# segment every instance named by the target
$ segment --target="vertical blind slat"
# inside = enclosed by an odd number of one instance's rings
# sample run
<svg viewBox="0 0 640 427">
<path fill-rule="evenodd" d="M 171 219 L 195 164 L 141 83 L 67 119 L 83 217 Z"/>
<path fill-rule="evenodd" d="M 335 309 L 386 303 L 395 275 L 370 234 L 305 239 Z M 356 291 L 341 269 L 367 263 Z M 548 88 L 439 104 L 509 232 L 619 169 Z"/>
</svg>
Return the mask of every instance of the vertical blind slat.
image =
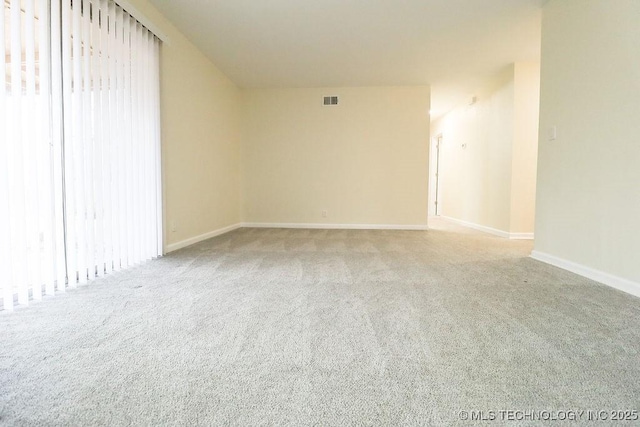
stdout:
<svg viewBox="0 0 640 427">
<path fill-rule="evenodd" d="M 6 120 L 8 112 L 7 105 L 7 81 L 6 64 L 0 68 L 0 78 L 2 86 L 0 88 L 0 224 L 2 235 L 7 238 L 0 239 L 0 287 L 2 288 L 3 308 L 6 310 L 13 310 L 13 277 L 11 257 L 11 236 L 9 194 L 9 176 L 8 172 L 9 162 L 9 122 Z M 5 20 L 10 17 L 6 6 L 3 1 L 2 12 L 2 16 L 0 16 L 0 50 L 4 58 L 8 58 L 8 53 L 6 49 L 5 29 Z"/>
<path fill-rule="evenodd" d="M 26 233 L 26 201 L 24 172 L 24 145 L 25 133 L 22 127 L 23 94 L 22 89 L 22 62 L 21 5 L 19 0 L 11 0 L 11 89 L 12 105 L 10 123 L 13 133 L 10 143 L 10 162 L 8 166 L 10 180 L 11 224 L 12 255 L 13 271 L 13 283 L 17 284 L 18 290 L 18 303 L 26 306 L 29 302 L 29 298 Z"/>
<path fill-rule="evenodd" d="M 23 96 L 21 97 L 23 112 L 20 124 L 24 130 L 22 144 L 24 151 L 24 180 L 25 208 L 26 212 L 25 225 L 27 255 L 26 260 L 28 270 L 27 287 L 27 300 L 28 298 L 28 289 L 31 288 L 33 299 L 38 300 L 42 298 L 42 293 L 39 285 L 42 281 L 42 269 L 40 253 L 40 245 L 38 229 L 39 215 L 37 180 L 42 161 L 41 153 L 36 147 L 41 136 L 39 132 L 42 120 L 36 120 L 35 126 L 31 125 L 33 112 L 37 112 L 36 99 L 36 81 L 35 59 L 36 54 L 35 41 L 35 28 L 34 23 L 35 19 L 34 0 L 23 0 L 24 14 L 24 75 L 25 87 Z"/>
<path fill-rule="evenodd" d="M 104 249 L 103 253 L 104 261 L 104 273 L 107 274 L 111 273 L 113 269 L 113 247 L 111 213 L 111 171 L 109 166 L 112 160 L 110 154 L 110 119 L 109 98 L 110 86 L 108 78 L 109 33 L 108 30 L 108 4 L 106 0 L 99 0 L 100 20 L 99 39 L 100 37 L 100 56 L 98 66 L 99 68 L 101 93 L 100 103 L 101 121 L 100 132 L 102 136 L 101 154 L 103 171 L 102 178 L 102 193 L 103 225 L 102 229 Z"/>
<path fill-rule="evenodd" d="M 154 188 L 152 179 L 150 179 L 151 173 L 150 163 L 153 159 L 150 144 L 150 128 L 149 124 L 150 114 L 149 115 L 150 107 L 149 101 L 150 91 L 150 79 L 144 77 L 150 72 L 150 65 L 149 61 L 150 57 L 149 51 L 152 47 L 148 31 L 142 31 L 142 39 L 139 48 L 143 58 L 143 64 L 141 68 L 140 81 L 143 88 L 143 94 L 141 97 L 142 118 L 143 130 L 142 144 L 144 168 L 141 171 L 141 175 L 143 203 L 143 218 L 154 218 L 151 208 L 151 197 L 154 192 L 147 189 Z M 153 256 L 153 221 L 143 221 L 142 228 L 143 232 L 142 241 L 144 245 L 145 260 Z"/>
<path fill-rule="evenodd" d="M 51 1 L 50 35 L 51 49 L 51 89 L 52 155 L 53 216 L 52 221 L 54 225 L 55 246 L 55 291 L 62 293 L 66 292 L 67 272 L 67 262 L 65 242 L 64 185 L 64 148 L 62 143 L 64 131 L 63 118 L 63 112 L 65 104 L 63 96 L 63 79 L 62 81 L 64 58 L 62 43 L 56 42 L 65 40 L 61 26 L 63 18 L 61 5 L 60 1 Z"/>
<path fill-rule="evenodd" d="M 85 199 L 85 182 L 84 178 L 85 164 L 85 147 L 84 140 L 89 136 L 85 134 L 85 127 L 83 126 L 87 119 L 83 93 L 83 38 L 82 9 L 83 1 L 75 0 L 72 8 L 73 22 L 72 32 L 73 44 L 73 54 L 72 58 L 73 70 L 72 90 L 73 94 L 73 132 L 74 172 L 73 176 L 75 203 L 74 219 L 76 236 L 76 245 L 75 249 L 77 260 L 77 283 L 84 284 L 88 282 L 87 248 L 87 231 Z"/>
<path fill-rule="evenodd" d="M 42 161 L 39 171 L 38 191 L 41 203 L 40 230 L 42 230 L 44 290 L 46 295 L 53 295 L 55 291 L 56 258 L 55 243 L 55 219 L 56 221 L 54 198 L 51 186 L 55 185 L 53 174 L 53 160 L 52 117 L 50 104 L 51 98 L 51 72 L 50 59 L 51 55 L 50 48 L 50 13 L 48 0 L 37 0 L 37 8 L 39 16 L 38 25 L 38 59 L 39 63 L 38 72 L 40 106 L 41 134 L 39 142 L 39 150 Z"/>
<path fill-rule="evenodd" d="M 133 189 L 134 215 L 133 219 L 134 223 L 135 247 L 135 260 L 136 264 L 142 261 L 142 233 L 144 226 L 142 219 L 142 213 L 143 207 L 142 202 L 143 196 L 141 188 L 142 184 L 143 160 L 141 153 L 144 139 L 142 133 L 143 125 L 142 110 L 140 105 L 141 101 L 141 86 L 140 71 L 142 67 L 142 60 L 139 46 L 141 34 L 141 26 L 136 22 L 132 20 L 132 40 L 131 44 L 132 54 L 132 86 L 137 86 L 139 90 L 132 90 L 133 110 L 132 118 L 140 125 L 133 128 L 133 137 L 131 145 L 133 152 L 133 164 L 137 166 L 133 170 L 133 179 L 136 184 Z"/>
<path fill-rule="evenodd" d="M 125 124 L 125 128 L 126 134 L 123 140 L 125 145 L 124 150 L 126 154 L 125 173 L 127 185 L 125 185 L 126 203 L 126 209 L 127 251 L 127 266 L 131 266 L 135 264 L 135 241 L 134 216 L 134 202 L 133 191 L 135 185 L 133 179 L 134 171 L 133 152 L 133 139 L 132 134 L 133 130 L 132 121 L 128 120 Z M 126 117 L 132 118 L 132 103 L 133 101 L 131 91 L 131 62 L 123 59 L 124 109 L 124 113 Z M 128 58 L 131 56 L 131 19 L 129 15 L 125 13 L 123 15 L 124 45 L 124 52 Z"/>
<path fill-rule="evenodd" d="M 130 134 L 129 149 L 131 166 L 136 165 L 130 168 L 129 182 L 134 184 L 129 186 L 130 210 L 131 237 L 132 262 L 134 265 L 139 263 L 139 227 L 137 215 L 139 211 L 138 186 L 137 171 L 139 168 L 138 148 L 139 144 L 135 143 L 138 139 L 138 132 L 139 126 L 130 126 Z M 128 65 L 128 83 L 130 116 L 133 122 L 139 123 L 137 103 L 137 91 L 132 90 L 136 83 L 137 65 L 139 61 L 136 48 L 137 38 L 137 33 L 134 21 L 129 18 L 129 47 L 132 60 Z"/>
<path fill-rule="evenodd" d="M 154 37 L 154 67 L 151 74 L 152 74 L 154 86 L 153 89 L 153 135 L 152 144 L 154 145 L 155 161 L 155 172 L 156 198 L 155 202 L 156 214 L 156 224 L 157 232 L 155 233 L 157 246 L 155 254 L 160 257 L 163 253 L 164 236 L 163 219 L 162 175 L 162 156 L 160 118 L 160 46 L 161 42 L 158 38 Z"/>
<path fill-rule="evenodd" d="M 95 214 L 95 242 L 96 272 L 97 276 L 103 276 L 106 270 L 105 266 L 104 205 L 103 193 L 104 183 L 104 172 L 102 167 L 103 147 L 105 140 L 105 131 L 103 127 L 104 112 L 103 107 L 104 88 L 102 84 L 102 76 L 101 59 L 104 53 L 102 43 L 100 2 L 96 0 L 92 5 L 94 23 L 91 28 L 93 52 L 91 58 L 91 70 L 93 81 L 93 97 L 95 143 L 93 157 L 93 168 L 95 172 L 94 194 Z"/>
<path fill-rule="evenodd" d="M 67 259 L 66 267 L 67 287 L 74 288 L 77 284 L 78 259 L 76 237 L 77 233 L 75 196 L 74 153 L 74 131 L 72 117 L 78 113 L 74 109 L 72 88 L 73 74 L 72 51 L 72 28 L 71 3 L 63 0 L 61 9 L 62 33 L 61 43 L 62 49 L 62 102 L 63 106 L 62 115 L 63 119 L 64 181 L 63 201 L 64 205 L 65 233 L 65 251 Z"/>
<path fill-rule="evenodd" d="M 93 132 L 95 116 L 94 103 L 95 96 L 93 84 L 93 76 L 91 72 L 92 43 L 91 32 L 91 2 L 87 0 L 82 0 L 82 42 L 83 48 L 82 65 L 83 83 L 82 87 L 83 109 L 83 136 L 81 144 L 84 149 L 83 154 L 84 167 L 82 177 L 84 193 L 84 211 L 83 220 L 86 244 L 85 249 L 86 253 L 87 279 L 91 280 L 96 278 L 96 257 L 95 238 L 96 220 L 95 213 L 94 186 L 96 182 L 95 171 L 93 167 L 93 158 L 96 134 Z"/>
<path fill-rule="evenodd" d="M 109 53 L 108 57 L 109 77 L 109 111 L 110 135 L 110 153 L 113 160 L 110 164 L 109 168 L 111 177 L 110 187 L 111 203 L 111 234 L 113 241 L 113 269 L 117 271 L 121 269 L 121 260 L 122 254 L 120 229 L 121 231 L 121 217 L 120 219 L 121 206 L 119 198 L 120 192 L 119 180 L 121 175 L 119 172 L 119 167 L 120 151 L 118 145 L 120 138 L 121 129 L 118 125 L 119 99 L 118 94 L 119 89 L 118 82 L 118 60 L 117 56 L 118 50 L 117 45 L 119 40 L 118 33 L 116 29 L 117 17 L 117 12 L 115 3 L 109 0 L 108 5 L 108 28 L 109 32 L 108 43 L 108 47 Z"/>
<path fill-rule="evenodd" d="M 115 163 L 117 167 L 118 185 L 119 224 L 120 244 L 120 251 L 119 268 L 124 268 L 128 266 L 128 246 L 127 239 L 128 233 L 127 224 L 127 182 L 126 169 L 128 168 L 126 150 L 127 145 L 126 140 L 126 123 L 118 127 L 119 131 L 116 141 L 118 157 L 119 161 Z M 126 116 L 124 80 L 125 76 L 124 63 L 125 53 L 124 55 L 125 43 L 124 17 L 122 8 L 116 6 L 116 28 L 115 32 L 118 39 L 115 44 L 115 53 L 117 57 L 116 63 L 117 83 L 117 100 L 118 118 Z"/>
</svg>

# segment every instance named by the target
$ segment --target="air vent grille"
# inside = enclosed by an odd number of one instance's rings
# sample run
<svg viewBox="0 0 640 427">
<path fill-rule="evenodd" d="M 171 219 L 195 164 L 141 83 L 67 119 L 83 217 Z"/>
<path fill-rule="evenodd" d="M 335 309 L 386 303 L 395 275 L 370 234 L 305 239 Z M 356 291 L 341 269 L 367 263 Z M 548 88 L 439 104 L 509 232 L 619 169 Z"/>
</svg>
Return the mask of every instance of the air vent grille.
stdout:
<svg viewBox="0 0 640 427">
<path fill-rule="evenodd" d="M 323 105 L 326 106 L 333 106 L 338 105 L 338 96 L 325 96 L 323 99 Z"/>
</svg>

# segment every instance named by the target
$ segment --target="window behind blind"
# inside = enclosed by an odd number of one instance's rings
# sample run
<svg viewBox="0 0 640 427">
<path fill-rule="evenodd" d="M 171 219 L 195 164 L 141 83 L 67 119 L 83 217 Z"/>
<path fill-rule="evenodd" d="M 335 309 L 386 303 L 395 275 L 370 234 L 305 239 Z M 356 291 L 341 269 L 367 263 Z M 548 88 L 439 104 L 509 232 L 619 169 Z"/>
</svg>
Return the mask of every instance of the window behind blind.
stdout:
<svg viewBox="0 0 640 427">
<path fill-rule="evenodd" d="M 0 28 L 0 46 L 4 47 L 5 66 L 0 71 L 0 77 L 5 83 L 0 91 L 0 293 L 5 309 L 12 309 L 15 303 L 24 304 L 87 282 L 95 278 L 161 255 L 162 239 L 159 106 L 159 64 L 160 40 L 112 0 L 5 0 Z"/>
</svg>

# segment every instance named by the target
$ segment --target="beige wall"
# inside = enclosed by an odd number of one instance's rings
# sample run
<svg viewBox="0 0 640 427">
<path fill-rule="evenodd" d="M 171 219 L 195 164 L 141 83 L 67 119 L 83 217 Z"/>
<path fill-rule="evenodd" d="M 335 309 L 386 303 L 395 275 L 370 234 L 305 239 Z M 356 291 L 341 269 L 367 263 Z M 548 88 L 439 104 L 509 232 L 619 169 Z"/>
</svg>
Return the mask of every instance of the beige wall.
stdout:
<svg viewBox="0 0 640 427">
<path fill-rule="evenodd" d="M 161 62 L 161 86 L 162 132 L 165 217 L 165 246 L 167 246 L 241 222 L 240 201 L 240 90 L 216 68 L 213 64 L 146 0 L 130 0 L 131 4 L 141 12 L 163 32 L 169 37 L 169 43 L 163 44 Z M 173 223 L 176 228 L 175 232 L 170 231 Z"/>
<path fill-rule="evenodd" d="M 640 3 L 636 0 L 550 0 L 543 9 L 542 77 L 536 232 L 536 251 L 565 260 L 624 279 L 640 282 L 640 90 Z M 557 140 L 550 141 L 547 134 L 552 126 L 557 126 Z"/>
<path fill-rule="evenodd" d="M 540 87 L 540 63 L 535 62 L 531 63 L 515 63 L 514 78 L 514 135 L 512 151 L 512 170 L 510 231 L 515 233 L 522 232 L 533 232 L 535 227 L 536 174 L 537 170 L 538 138 Z"/>
<path fill-rule="evenodd" d="M 345 88 L 246 90 L 244 96 L 243 144 L 244 148 L 244 220 L 251 223 L 296 223 L 426 225 L 427 215 L 428 148 L 430 91 L 428 87 L 379 87 L 375 88 Z M 339 95 L 339 106 L 326 107 L 321 104 L 324 95 Z M 322 216 L 322 210 L 327 210 L 327 217 Z"/>
<path fill-rule="evenodd" d="M 539 88 L 539 63 L 518 63 L 507 67 L 491 79 L 475 93 L 475 104 L 472 99 L 432 123 L 432 138 L 442 135 L 440 154 L 440 214 L 457 220 L 509 234 L 532 233 L 534 225 L 535 185 Z"/>
</svg>

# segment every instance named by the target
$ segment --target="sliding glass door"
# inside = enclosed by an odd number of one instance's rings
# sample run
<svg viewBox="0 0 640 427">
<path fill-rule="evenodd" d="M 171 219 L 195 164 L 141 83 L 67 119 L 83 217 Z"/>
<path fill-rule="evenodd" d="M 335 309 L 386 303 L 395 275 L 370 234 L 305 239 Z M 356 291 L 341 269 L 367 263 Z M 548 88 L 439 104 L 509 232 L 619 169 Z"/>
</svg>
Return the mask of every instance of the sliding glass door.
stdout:
<svg viewBox="0 0 640 427">
<path fill-rule="evenodd" d="M 6 0 L 0 31 L 0 45 L 4 46 L 5 65 L 0 72 L 4 85 L 0 93 L 0 232 L 0 289 L 5 309 L 60 292 L 108 273 L 162 255 L 162 237 L 159 102 L 159 68 L 160 40 L 112 0 Z"/>
</svg>

